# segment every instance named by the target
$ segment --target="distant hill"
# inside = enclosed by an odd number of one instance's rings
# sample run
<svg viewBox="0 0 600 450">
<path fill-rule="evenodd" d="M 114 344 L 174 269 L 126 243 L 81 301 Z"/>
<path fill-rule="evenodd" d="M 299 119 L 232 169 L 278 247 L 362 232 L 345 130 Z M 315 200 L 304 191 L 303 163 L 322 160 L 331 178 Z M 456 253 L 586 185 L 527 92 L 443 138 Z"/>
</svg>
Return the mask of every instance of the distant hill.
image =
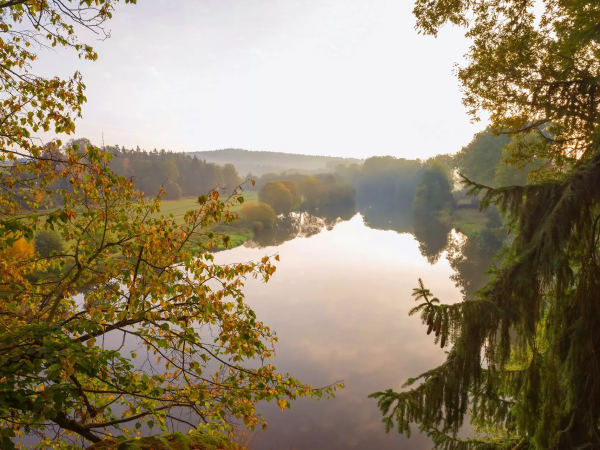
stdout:
<svg viewBox="0 0 600 450">
<path fill-rule="evenodd" d="M 253 151 L 229 148 L 220 150 L 193 152 L 188 153 L 204 160 L 222 165 L 227 163 L 231 163 L 235 165 L 240 175 L 244 176 L 249 173 L 251 173 L 256 176 L 260 176 L 266 173 L 280 173 L 284 171 L 297 171 L 306 173 L 332 170 L 336 165 L 341 164 L 348 165 L 364 162 L 360 159 L 325 156 L 319 156 L 287 153 L 279 152 Z"/>
</svg>

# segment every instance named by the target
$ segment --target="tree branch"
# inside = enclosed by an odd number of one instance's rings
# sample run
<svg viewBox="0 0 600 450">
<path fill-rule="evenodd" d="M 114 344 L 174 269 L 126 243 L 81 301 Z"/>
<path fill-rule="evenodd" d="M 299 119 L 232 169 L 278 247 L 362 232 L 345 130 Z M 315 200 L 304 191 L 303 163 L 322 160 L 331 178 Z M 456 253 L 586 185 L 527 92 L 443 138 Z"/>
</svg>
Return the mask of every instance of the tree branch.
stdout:
<svg viewBox="0 0 600 450">
<path fill-rule="evenodd" d="M 0 4 L 0 9 L 4 8 L 18 5 L 26 3 L 30 1 L 31 0 L 12 0 L 5 3 Z"/>
</svg>

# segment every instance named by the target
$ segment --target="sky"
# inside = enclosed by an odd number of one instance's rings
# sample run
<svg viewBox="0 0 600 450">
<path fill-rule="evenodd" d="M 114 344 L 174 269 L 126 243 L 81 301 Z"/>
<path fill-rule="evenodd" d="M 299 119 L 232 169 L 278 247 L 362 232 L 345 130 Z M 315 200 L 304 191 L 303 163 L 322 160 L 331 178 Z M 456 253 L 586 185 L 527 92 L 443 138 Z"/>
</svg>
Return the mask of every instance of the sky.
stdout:
<svg viewBox="0 0 600 450">
<path fill-rule="evenodd" d="M 376 154 L 408 158 L 425 158 L 441 153 L 456 153 L 486 126 L 483 122 L 472 124 L 462 104 L 459 83 L 453 72 L 455 63 L 461 63 L 469 45 L 459 29 L 447 27 L 436 38 L 417 34 L 410 0 L 139 0 L 137 5 L 118 5 L 114 17 L 108 24 L 112 38 L 102 41 L 90 39 L 100 55 L 97 62 L 82 61 L 72 54 L 47 52 L 41 55 L 39 70 L 45 75 L 69 76 L 77 70 L 83 72 L 88 101 L 77 124 L 77 137 L 88 137 L 94 144 L 121 145 L 128 148 L 163 149 L 186 152 L 234 147 L 246 149 L 365 158 Z"/>
</svg>

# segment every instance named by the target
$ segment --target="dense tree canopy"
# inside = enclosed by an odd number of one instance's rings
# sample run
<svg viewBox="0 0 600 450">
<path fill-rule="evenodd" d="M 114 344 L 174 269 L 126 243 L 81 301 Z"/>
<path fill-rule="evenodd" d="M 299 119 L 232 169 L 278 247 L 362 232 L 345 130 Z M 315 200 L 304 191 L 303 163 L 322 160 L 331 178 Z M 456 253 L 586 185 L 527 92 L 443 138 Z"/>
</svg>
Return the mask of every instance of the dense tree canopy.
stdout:
<svg viewBox="0 0 600 450">
<path fill-rule="evenodd" d="M 483 111 L 490 113 L 492 130 L 511 134 L 516 143 L 510 150 L 513 162 L 526 163 L 537 157 L 547 163 L 538 171 L 534 185 L 493 188 L 464 180 L 476 193 L 484 192 L 482 207 L 495 202 L 512 224 L 511 231 L 517 234 L 501 267 L 496 270 L 491 281 L 474 297 L 452 305 L 441 304 L 422 284 L 414 291 L 419 304 L 411 312 L 418 313 L 437 343 L 449 348 L 446 363 L 406 382 L 404 392 L 387 391 L 376 393 L 387 431 L 395 425 L 400 433 L 410 433 L 410 423 L 416 423 L 441 448 L 595 448 L 600 446 L 600 315 L 598 311 L 600 284 L 599 242 L 600 238 L 600 155 L 598 95 L 600 56 L 600 3 L 594 0 L 525 2 L 514 0 L 475 0 L 471 1 L 417 0 L 415 9 L 418 30 L 433 35 L 447 22 L 463 26 L 473 42 L 465 65 L 457 71 L 464 90 L 464 102 L 474 116 Z M 489 432 L 477 438 L 461 440 L 455 436 L 470 411 L 471 421 Z"/>
<path fill-rule="evenodd" d="M 316 174 L 318 175 L 301 178 L 298 183 L 300 192 L 303 198 L 303 206 L 310 208 L 314 208 L 324 206 L 344 206 L 353 205 L 355 200 L 355 190 L 351 184 L 346 181 L 343 177 L 335 176 L 332 174 Z"/>
<path fill-rule="evenodd" d="M 216 164 L 206 162 L 186 154 L 162 150 L 144 151 L 140 149 L 128 149 L 117 146 L 112 146 L 105 149 L 115 156 L 110 162 L 111 169 L 117 174 L 132 179 L 135 187 L 149 195 L 155 195 L 162 186 L 166 192 L 166 199 L 176 199 L 182 196 L 195 196 L 200 192 L 205 193 L 217 188 L 223 191 L 227 188 L 230 193 L 242 182 L 233 164 L 222 167 Z"/>
<path fill-rule="evenodd" d="M 458 173 L 474 181 L 488 186 L 497 187 L 512 185 L 526 185 L 528 174 L 537 175 L 540 169 L 544 168 L 546 162 L 534 157 L 524 160 L 520 158 L 514 158 L 512 154 L 517 154 L 524 143 L 522 136 L 511 138 L 504 134 L 496 136 L 488 129 L 475 135 L 471 143 L 461 149 L 452 160 L 452 164 Z M 543 138 L 530 133 L 526 138 L 530 146 Z"/>
<path fill-rule="evenodd" d="M 471 143 L 461 149 L 454 158 L 454 165 L 458 172 L 477 182 L 493 186 L 495 177 L 495 170 L 502 158 L 502 148 L 510 142 L 510 138 L 506 135 L 494 136 L 490 129 L 483 132 L 476 134 Z"/>
<path fill-rule="evenodd" d="M 366 160 L 363 165 L 338 166 L 335 171 L 341 174 L 355 187 L 358 201 L 370 203 L 376 202 L 393 204 L 397 207 L 405 207 L 413 202 L 416 187 L 421 177 L 423 166 L 422 161 L 386 156 L 384 157 L 371 157 Z"/>
</svg>

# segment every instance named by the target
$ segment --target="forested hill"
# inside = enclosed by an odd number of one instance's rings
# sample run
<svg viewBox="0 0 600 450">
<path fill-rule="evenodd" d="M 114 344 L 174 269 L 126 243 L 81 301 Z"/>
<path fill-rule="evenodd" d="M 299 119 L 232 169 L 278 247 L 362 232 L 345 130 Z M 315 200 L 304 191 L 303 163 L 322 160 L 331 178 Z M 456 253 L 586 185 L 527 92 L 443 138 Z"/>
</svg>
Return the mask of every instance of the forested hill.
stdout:
<svg viewBox="0 0 600 450">
<path fill-rule="evenodd" d="M 351 158 L 347 158 L 298 154 L 294 154 L 279 152 L 253 151 L 229 148 L 220 150 L 192 152 L 188 153 L 206 161 L 222 165 L 228 163 L 234 163 L 239 173 L 244 175 L 248 173 L 258 176 L 268 173 L 280 173 L 287 170 L 306 171 L 306 172 L 315 171 L 332 170 L 337 165 L 341 163 L 348 165 L 362 162 L 362 160 Z"/>
</svg>

